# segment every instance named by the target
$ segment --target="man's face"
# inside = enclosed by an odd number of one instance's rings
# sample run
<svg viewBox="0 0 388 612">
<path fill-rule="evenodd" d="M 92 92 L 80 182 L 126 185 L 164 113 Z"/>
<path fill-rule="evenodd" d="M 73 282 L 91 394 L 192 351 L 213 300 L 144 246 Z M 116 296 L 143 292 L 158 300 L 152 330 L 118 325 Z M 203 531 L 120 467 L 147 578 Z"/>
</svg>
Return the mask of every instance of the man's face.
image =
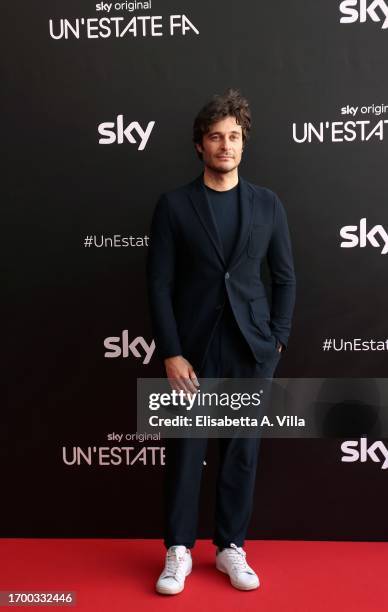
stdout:
<svg viewBox="0 0 388 612">
<path fill-rule="evenodd" d="M 211 125 L 208 132 L 203 135 L 202 145 L 196 143 L 197 150 L 202 153 L 204 165 L 216 172 L 223 173 L 227 173 L 237 168 L 241 160 L 243 144 L 242 135 L 242 127 L 238 125 L 234 116 L 229 116 Z"/>
</svg>

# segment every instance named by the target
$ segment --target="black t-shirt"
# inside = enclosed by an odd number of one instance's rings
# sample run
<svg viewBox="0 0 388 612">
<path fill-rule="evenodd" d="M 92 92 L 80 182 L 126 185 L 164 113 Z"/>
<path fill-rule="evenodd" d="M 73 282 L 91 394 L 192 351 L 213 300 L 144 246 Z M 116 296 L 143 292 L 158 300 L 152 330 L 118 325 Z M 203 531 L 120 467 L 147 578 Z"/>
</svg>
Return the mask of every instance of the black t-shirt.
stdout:
<svg viewBox="0 0 388 612">
<path fill-rule="evenodd" d="M 239 208 L 240 196 L 239 183 L 234 187 L 226 191 L 218 191 L 204 185 L 211 208 L 213 212 L 219 234 L 223 248 L 226 263 L 228 263 L 231 255 L 238 235 L 238 231 L 240 220 L 240 212 Z"/>
</svg>

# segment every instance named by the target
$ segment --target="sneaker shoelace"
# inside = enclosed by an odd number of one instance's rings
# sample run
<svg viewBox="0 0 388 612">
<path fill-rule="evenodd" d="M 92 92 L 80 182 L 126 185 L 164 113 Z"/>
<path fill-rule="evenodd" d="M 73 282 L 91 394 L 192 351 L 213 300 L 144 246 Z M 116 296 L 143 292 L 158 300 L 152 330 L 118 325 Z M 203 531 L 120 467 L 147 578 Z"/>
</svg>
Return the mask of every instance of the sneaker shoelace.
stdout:
<svg viewBox="0 0 388 612">
<path fill-rule="evenodd" d="M 246 561 L 246 553 L 241 547 L 237 547 L 236 545 L 232 543 L 229 548 L 225 549 L 229 558 L 232 563 L 232 568 L 237 572 L 246 572 L 252 574 L 252 571 Z"/>
<path fill-rule="evenodd" d="M 185 556 L 178 556 L 175 551 L 167 553 L 166 561 L 165 576 L 163 577 L 172 577 L 179 581 L 183 579 L 185 576 L 184 568 L 184 564 Z"/>
</svg>

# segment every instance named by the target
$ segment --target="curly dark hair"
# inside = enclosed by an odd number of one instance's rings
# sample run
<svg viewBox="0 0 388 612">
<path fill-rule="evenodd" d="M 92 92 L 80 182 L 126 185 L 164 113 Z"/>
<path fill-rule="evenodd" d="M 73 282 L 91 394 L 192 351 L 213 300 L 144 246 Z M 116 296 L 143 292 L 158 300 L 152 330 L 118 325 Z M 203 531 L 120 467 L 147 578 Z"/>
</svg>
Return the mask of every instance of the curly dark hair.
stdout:
<svg viewBox="0 0 388 612">
<path fill-rule="evenodd" d="M 194 144 L 202 144 L 202 138 L 204 134 L 208 132 L 212 124 L 228 116 L 234 116 L 237 122 L 242 128 L 243 145 L 249 137 L 249 133 L 251 126 L 251 115 L 248 101 L 242 95 L 238 89 L 228 88 L 223 95 L 216 94 L 212 98 L 200 111 L 194 120 L 193 129 L 193 140 Z M 202 160 L 202 155 L 195 146 L 198 157 Z"/>
</svg>

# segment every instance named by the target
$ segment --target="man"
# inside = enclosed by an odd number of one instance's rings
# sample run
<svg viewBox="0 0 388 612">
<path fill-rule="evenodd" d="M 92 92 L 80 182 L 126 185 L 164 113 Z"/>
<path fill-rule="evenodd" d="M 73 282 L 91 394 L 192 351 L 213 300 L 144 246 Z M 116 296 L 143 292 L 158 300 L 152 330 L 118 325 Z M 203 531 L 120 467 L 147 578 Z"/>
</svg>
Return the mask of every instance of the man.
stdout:
<svg viewBox="0 0 388 612">
<path fill-rule="evenodd" d="M 229 89 L 223 96 L 214 96 L 195 118 L 193 140 L 198 155 L 204 165 L 204 172 L 189 184 L 160 196 L 152 219 L 147 267 L 149 300 L 157 352 L 164 363 L 171 387 L 193 394 L 198 388 L 198 378 L 271 378 L 288 341 L 295 298 L 295 280 L 290 239 L 285 211 L 277 195 L 268 189 L 252 184 L 238 175 L 238 168 L 250 129 L 251 117 L 248 103 L 237 90 Z M 217 547 L 216 568 L 229 575 L 232 585 L 238 589 L 249 590 L 259 587 L 259 578 L 248 564 L 243 545 L 251 513 L 258 451 L 258 439 L 220 439 L 220 464 L 218 473 L 214 543 Z M 167 439 L 165 503 L 165 545 L 167 550 L 165 567 L 156 584 L 158 593 L 174 594 L 183 590 L 186 577 L 192 570 L 191 549 L 195 542 L 200 481 L 208 439 Z M 272 282 L 271 308 L 261 274 L 261 264 L 267 260 Z"/>
</svg>

